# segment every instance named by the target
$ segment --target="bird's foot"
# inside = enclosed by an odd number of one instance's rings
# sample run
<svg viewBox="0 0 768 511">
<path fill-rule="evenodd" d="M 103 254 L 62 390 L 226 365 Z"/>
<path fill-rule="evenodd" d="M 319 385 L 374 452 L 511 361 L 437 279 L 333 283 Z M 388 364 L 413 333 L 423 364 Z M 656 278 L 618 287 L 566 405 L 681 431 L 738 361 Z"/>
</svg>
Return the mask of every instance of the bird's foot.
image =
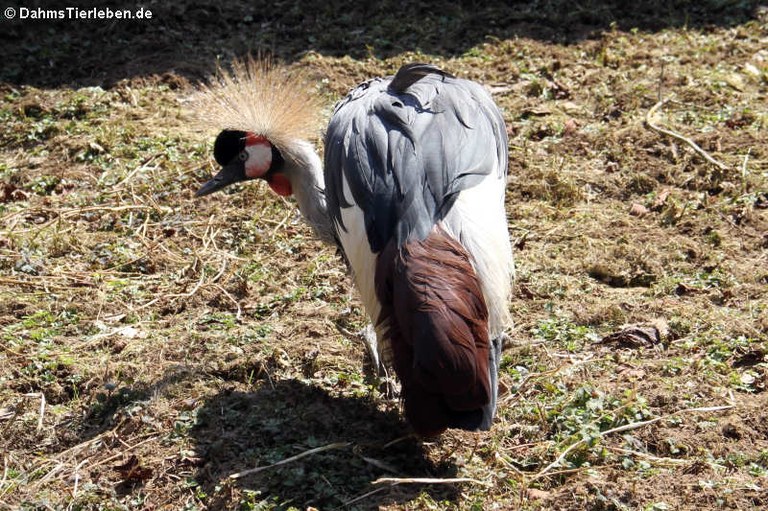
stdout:
<svg viewBox="0 0 768 511">
<path fill-rule="evenodd" d="M 399 384 L 394 377 L 390 375 L 386 367 L 383 363 L 378 352 L 378 341 L 376 332 L 372 324 L 368 324 L 365 328 L 361 329 L 357 334 L 362 340 L 367 349 L 368 355 L 367 361 L 364 367 L 365 378 L 387 399 L 394 399 L 398 397 L 400 393 L 400 388 Z"/>
</svg>

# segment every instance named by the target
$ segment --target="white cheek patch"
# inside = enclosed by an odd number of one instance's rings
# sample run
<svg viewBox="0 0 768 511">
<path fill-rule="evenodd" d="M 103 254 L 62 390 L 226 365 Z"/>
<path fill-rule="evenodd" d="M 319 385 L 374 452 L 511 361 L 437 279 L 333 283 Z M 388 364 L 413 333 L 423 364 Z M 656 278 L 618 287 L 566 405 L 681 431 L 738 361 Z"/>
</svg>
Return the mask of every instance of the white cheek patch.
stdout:
<svg viewBox="0 0 768 511">
<path fill-rule="evenodd" d="M 245 163 L 245 173 L 248 178 L 259 178 L 266 174 L 270 168 L 272 163 L 272 149 L 271 145 L 268 141 L 264 140 L 250 145 L 247 145 L 245 149 L 248 154 L 248 158 Z"/>
</svg>

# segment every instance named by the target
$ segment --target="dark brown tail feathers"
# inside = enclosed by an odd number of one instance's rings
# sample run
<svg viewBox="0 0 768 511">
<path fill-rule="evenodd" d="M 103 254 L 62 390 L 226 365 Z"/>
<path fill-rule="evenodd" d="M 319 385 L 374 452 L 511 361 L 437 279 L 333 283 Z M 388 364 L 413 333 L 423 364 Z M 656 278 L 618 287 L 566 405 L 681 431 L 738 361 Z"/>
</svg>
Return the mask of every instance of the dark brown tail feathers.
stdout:
<svg viewBox="0 0 768 511">
<path fill-rule="evenodd" d="M 418 434 L 435 435 L 450 427 L 473 430 L 489 428 L 493 412 L 496 382 L 489 372 L 488 314 L 480 284 L 465 248 L 437 225 L 424 241 L 410 241 L 398 248 L 392 240 L 379 255 L 376 271 L 377 295 L 383 307 L 378 322 L 385 326 L 392 345 L 395 369 L 401 381 L 406 416 Z"/>
</svg>

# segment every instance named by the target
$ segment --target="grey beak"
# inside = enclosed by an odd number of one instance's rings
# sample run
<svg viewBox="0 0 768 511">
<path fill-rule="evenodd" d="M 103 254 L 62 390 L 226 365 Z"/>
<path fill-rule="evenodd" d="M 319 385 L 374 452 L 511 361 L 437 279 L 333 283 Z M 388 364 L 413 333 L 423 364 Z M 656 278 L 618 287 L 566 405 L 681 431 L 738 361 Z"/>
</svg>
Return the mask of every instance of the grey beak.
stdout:
<svg viewBox="0 0 768 511">
<path fill-rule="evenodd" d="M 218 174 L 204 184 L 196 193 L 196 197 L 204 196 L 222 189 L 229 185 L 246 179 L 244 165 L 241 161 L 224 166 Z"/>
</svg>

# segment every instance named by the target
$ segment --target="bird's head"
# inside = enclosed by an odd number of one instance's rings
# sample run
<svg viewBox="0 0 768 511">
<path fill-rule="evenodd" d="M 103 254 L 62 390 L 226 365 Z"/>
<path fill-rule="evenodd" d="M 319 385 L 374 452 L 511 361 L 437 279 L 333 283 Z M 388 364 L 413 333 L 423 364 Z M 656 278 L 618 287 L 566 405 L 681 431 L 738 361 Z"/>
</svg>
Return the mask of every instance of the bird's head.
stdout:
<svg viewBox="0 0 768 511">
<path fill-rule="evenodd" d="M 322 162 L 310 141 L 316 136 L 319 127 L 321 102 L 312 83 L 300 72 L 274 64 L 269 60 L 248 58 L 233 61 L 230 71 L 221 67 L 206 83 L 200 84 L 191 102 L 191 118 L 202 132 L 211 135 L 218 132 L 213 149 L 214 158 L 221 167 L 220 171 L 195 193 L 199 197 L 218 191 L 233 183 L 262 178 L 277 195 L 293 196 L 303 216 L 322 240 L 334 243 L 333 227 L 326 211 Z"/>
<path fill-rule="evenodd" d="M 293 193 L 291 182 L 284 172 L 285 161 L 279 149 L 264 136 L 250 132 L 226 129 L 218 135 L 214 144 L 214 157 L 216 162 L 223 167 L 213 178 L 208 181 L 196 192 L 196 196 L 204 196 L 222 189 L 231 184 L 252 179 L 264 179 L 276 194 L 287 197 Z"/>
</svg>

